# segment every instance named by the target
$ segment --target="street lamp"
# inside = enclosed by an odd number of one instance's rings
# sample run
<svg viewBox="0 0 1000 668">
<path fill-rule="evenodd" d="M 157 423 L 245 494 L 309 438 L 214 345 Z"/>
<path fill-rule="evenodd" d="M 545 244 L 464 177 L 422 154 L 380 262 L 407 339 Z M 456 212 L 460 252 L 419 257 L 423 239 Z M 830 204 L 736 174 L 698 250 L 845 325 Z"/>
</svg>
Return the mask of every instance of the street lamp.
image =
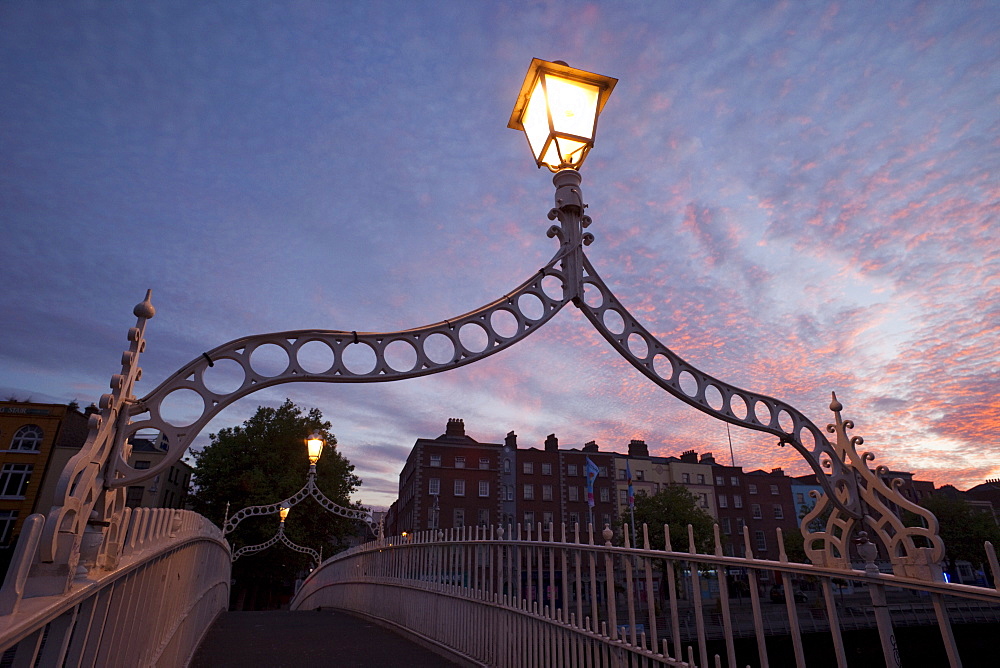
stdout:
<svg viewBox="0 0 1000 668">
<path fill-rule="evenodd" d="M 573 68 L 561 61 L 550 62 L 534 58 L 530 65 L 509 121 L 508 128 L 524 131 L 538 167 L 545 166 L 554 173 L 564 169 L 579 169 L 593 145 L 599 115 L 616 84 L 617 79 Z"/>
<path fill-rule="evenodd" d="M 279 512 L 280 521 L 282 524 L 285 522 L 290 511 L 290 505 L 286 502 L 282 502 Z"/>
<path fill-rule="evenodd" d="M 308 453 L 308 457 L 311 467 L 315 467 L 322 454 L 325 443 L 325 441 L 318 432 L 314 432 L 305 440 Z"/>
</svg>

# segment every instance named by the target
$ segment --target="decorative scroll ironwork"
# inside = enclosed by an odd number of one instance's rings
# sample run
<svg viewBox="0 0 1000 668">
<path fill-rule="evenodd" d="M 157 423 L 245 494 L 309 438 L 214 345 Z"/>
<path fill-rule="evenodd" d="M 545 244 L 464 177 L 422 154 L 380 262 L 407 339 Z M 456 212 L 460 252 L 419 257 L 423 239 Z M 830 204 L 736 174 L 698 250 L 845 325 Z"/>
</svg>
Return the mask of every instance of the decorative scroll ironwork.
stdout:
<svg viewBox="0 0 1000 668">
<path fill-rule="evenodd" d="M 322 561 L 321 551 L 319 552 L 310 548 L 298 545 L 289 539 L 284 532 L 285 523 L 282 521 L 275 536 L 261 544 L 242 547 L 232 554 L 232 562 L 234 562 L 242 556 L 265 550 L 280 542 L 291 549 L 298 552 L 310 555 L 314 562 L 313 568 L 317 567 Z"/>
</svg>

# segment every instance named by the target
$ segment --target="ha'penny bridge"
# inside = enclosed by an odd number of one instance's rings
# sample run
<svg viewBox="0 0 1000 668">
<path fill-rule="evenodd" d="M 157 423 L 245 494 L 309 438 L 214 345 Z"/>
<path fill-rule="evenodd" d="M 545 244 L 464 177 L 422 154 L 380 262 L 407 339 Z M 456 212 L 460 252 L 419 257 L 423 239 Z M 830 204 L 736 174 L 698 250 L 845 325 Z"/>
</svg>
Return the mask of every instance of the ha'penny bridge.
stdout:
<svg viewBox="0 0 1000 668">
<path fill-rule="evenodd" d="M 637 527 L 636 545 L 606 527 L 521 525 L 465 528 L 375 538 L 320 562 L 297 591 L 285 616 L 320 610 L 352 615 L 392 630 L 463 666 L 775 666 L 978 665 L 966 642 L 969 630 L 1000 622 L 1000 591 L 995 587 L 948 583 L 941 574 L 945 548 L 933 513 L 906 499 L 872 462 L 835 395 L 830 407 L 834 419 L 823 429 L 783 401 L 733 386 L 701 371 L 656 339 L 616 298 L 583 251 L 594 241 L 577 171 L 593 144 L 597 119 L 617 80 L 536 59 L 532 62 L 509 126 L 525 131 L 537 164 L 554 172 L 555 199 L 548 236 L 560 242 L 555 257 L 519 286 L 478 310 L 429 326 L 396 332 L 301 330 L 244 337 L 201 354 L 141 399 L 133 395 L 148 322 L 155 313 L 149 294 L 137 307 L 120 368 L 90 419 L 88 440 L 62 473 L 53 509 L 25 520 L 0 597 L 0 653 L 13 666 L 182 666 L 211 649 L 212 627 L 228 606 L 233 550 L 222 529 L 188 510 L 125 508 L 125 487 L 156 476 L 178 461 L 209 420 L 235 401 L 264 388 L 291 382 L 386 382 L 438 373 L 477 361 L 520 342 L 571 303 L 639 373 L 681 401 L 726 423 L 769 434 L 804 457 L 824 490 L 800 526 L 809 563 L 755 559 L 748 527 L 744 528 L 745 557 L 724 556 L 717 527 L 712 551 L 698 552 L 690 526 L 686 545 L 672 544 L 666 527 Z M 157 466 L 139 471 L 127 465 L 129 439 L 140 431 L 162 433 L 171 449 Z M 193 400 L 201 406 L 197 418 L 178 425 L 170 407 Z M 321 643 L 335 625 L 330 612 L 310 619 Z M 785 582 L 780 601 L 762 594 L 759 581 Z M 994 584 L 1000 571 L 992 544 L 983 551 Z M 222 390 L 214 378 L 222 370 L 241 379 Z M 651 535 L 662 531 L 666 549 L 651 549 Z M 807 601 L 794 594 L 796 583 L 809 583 Z M 920 526 L 905 526 L 902 513 L 911 513 Z M 290 543 L 281 528 L 271 544 Z M 279 371 L 270 366 L 276 356 L 286 361 Z M 421 665 L 415 655 L 399 665 Z M 732 586 L 735 573 L 746 588 Z"/>
</svg>

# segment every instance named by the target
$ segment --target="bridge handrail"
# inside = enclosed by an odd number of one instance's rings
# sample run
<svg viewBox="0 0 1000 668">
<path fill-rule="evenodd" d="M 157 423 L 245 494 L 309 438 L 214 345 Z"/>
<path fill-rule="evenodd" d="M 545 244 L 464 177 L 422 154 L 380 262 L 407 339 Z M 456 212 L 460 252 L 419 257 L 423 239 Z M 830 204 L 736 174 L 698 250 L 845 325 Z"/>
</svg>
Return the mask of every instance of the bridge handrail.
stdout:
<svg viewBox="0 0 1000 668">
<path fill-rule="evenodd" d="M 32 596 L 32 581 L 26 577 L 35 558 L 45 517 L 37 514 L 27 518 L 0 596 L 0 653 L 16 647 L 17 656 L 26 651 L 32 663 L 43 652 L 74 652 L 68 645 L 71 636 L 77 651 L 95 656 L 110 642 L 101 636 L 114 637 L 114 643 L 130 643 L 129 635 L 112 629 L 105 635 L 105 624 L 141 629 L 151 642 L 135 651 L 146 653 L 153 664 L 166 651 L 184 661 L 217 615 L 227 607 L 230 575 L 230 548 L 220 529 L 199 514 L 179 509 L 141 508 L 127 511 L 122 523 L 124 529 L 117 544 L 113 569 L 87 569 L 83 565 L 67 594 Z M 160 598 L 163 605 L 150 605 L 150 601 L 128 600 L 130 586 L 117 600 L 115 595 L 123 582 L 130 584 L 162 575 L 156 569 L 182 572 L 185 564 L 198 565 L 198 571 L 188 573 L 191 581 L 172 588 L 160 583 L 160 591 L 146 590 L 151 598 Z M 95 607 L 107 609 L 128 607 L 130 614 L 94 616 Z M 80 626 L 86 616 L 88 633 L 73 635 L 74 626 Z M 81 554 L 85 556 L 89 547 L 85 533 Z M 185 626 L 197 616 L 197 625 Z M 92 624 L 90 620 L 101 620 L 101 624 Z M 56 635 L 63 634 L 61 643 Z"/>
</svg>

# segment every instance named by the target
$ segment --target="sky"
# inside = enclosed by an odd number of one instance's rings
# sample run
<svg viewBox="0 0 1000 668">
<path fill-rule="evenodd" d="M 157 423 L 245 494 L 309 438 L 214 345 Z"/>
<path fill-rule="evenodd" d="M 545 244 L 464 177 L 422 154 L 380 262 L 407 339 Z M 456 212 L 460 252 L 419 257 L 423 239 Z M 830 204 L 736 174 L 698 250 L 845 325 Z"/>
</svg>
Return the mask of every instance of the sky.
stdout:
<svg viewBox="0 0 1000 668">
<path fill-rule="evenodd" d="M 782 399 L 825 427 L 833 391 L 878 464 L 964 489 L 1000 475 L 1000 7 L 996 2 L 286 2 L 74 2 L 7 0 L 0 4 L 0 314 L 0 393 L 3 399 L 95 403 L 118 371 L 134 306 L 150 288 L 157 313 L 147 326 L 140 397 L 203 352 L 238 337 L 299 329 L 397 331 L 456 317 L 502 296 L 546 264 L 557 248 L 545 235 L 553 192 L 549 172 L 536 169 L 523 134 L 505 127 L 531 58 L 555 60 L 620 79 L 600 119 L 596 144 L 581 172 L 595 240 L 586 253 L 619 299 L 660 341 L 700 369 L 733 385 Z M 644 439 L 656 455 L 713 451 L 720 462 L 806 474 L 802 457 L 767 434 L 734 428 L 708 417 L 655 387 L 615 353 L 572 305 L 508 351 L 451 372 L 389 384 L 286 384 L 252 394 L 224 410 L 194 441 L 200 448 L 214 432 L 288 399 L 321 410 L 363 482 L 355 499 L 380 508 L 395 500 L 399 472 L 416 438 L 436 438 L 454 416 L 477 441 L 498 443 L 513 429 L 521 447 L 539 447 L 552 432 L 566 448 L 596 440 L 603 450 L 625 452 L 630 439 Z"/>
</svg>

